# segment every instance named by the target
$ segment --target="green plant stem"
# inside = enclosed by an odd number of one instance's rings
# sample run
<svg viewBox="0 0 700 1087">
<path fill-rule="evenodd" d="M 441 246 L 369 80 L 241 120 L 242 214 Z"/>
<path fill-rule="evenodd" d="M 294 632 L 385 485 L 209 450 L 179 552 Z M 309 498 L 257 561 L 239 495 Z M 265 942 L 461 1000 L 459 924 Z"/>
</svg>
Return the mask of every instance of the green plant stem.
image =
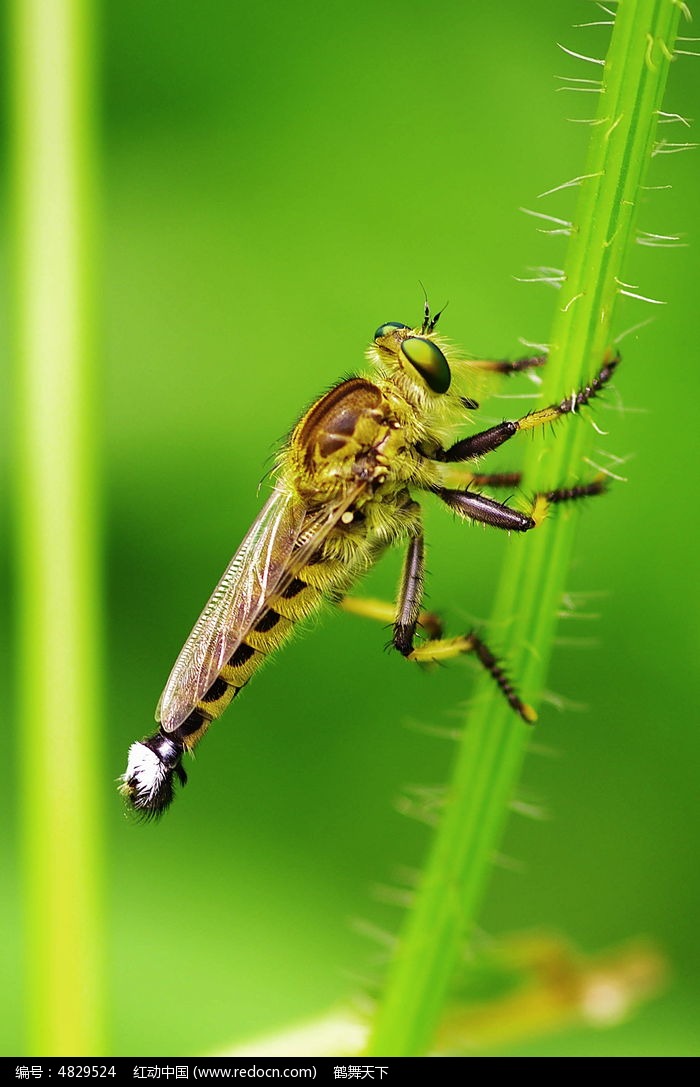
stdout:
<svg viewBox="0 0 700 1087">
<path fill-rule="evenodd" d="M 542 404 L 559 401 L 563 390 L 574 390 L 600 366 L 611 339 L 611 326 L 626 251 L 632 235 L 635 208 L 651 150 L 681 9 L 673 0 L 620 0 L 605 68 L 588 73 L 603 75 L 603 91 L 591 141 L 565 266 L 565 278 L 550 338 L 551 349 L 542 395 Z M 417 895 L 396 949 L 367 1051 L 375 1055 L 415 1055 L 428 1051 L 464 941 L 474 923 L 503 832 L 530 734 L 484 679 L 478 690 L 477 706 L 467 720 L 443 814 Z M 525 700 L 536 703 L 544 683 L 574 538 L 576 515 L 561 510 L 541 530 L 514 541 L 498 591 L 493 617 L 494 630 L 510 624 L 502 648 Z M 525 490 L 535 492 L 580 476 L 583 456 L 593 431 L 583 420 L 569 419 L 557 428 L 556 441 L 548 434 L 530 443 L 524 467 Z"/>
<path fill-rule="evenodd" d="M 90 0 L 13 0 L 11 34 L 13 62 L 14 327 L 17 362 L 15 419 L 18 543 L 18 715 L 21 726 L 27 980 L 27 1051 L 34 1055 L 94 1055 L 102 1052 L 101 824 L 98 696 L 99 630 L 99 589 L 94 437 L 92 422 L 99 415 L 92 383 L 93 182 L 94 160 L 92 115 L 92 13 Z"/>
</svg>

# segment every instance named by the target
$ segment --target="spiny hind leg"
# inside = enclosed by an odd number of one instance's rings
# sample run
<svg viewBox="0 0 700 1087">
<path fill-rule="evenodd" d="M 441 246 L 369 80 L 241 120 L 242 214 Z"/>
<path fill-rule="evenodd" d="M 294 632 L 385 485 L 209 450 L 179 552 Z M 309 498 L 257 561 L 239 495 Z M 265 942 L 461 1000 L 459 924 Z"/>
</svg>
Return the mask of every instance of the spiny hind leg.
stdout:
<svg viewBox="0 0 700 1087">
<path fill-rule="evenodd" d="M 535 495 L 530 517 L 475 492 L 457 492 L 444 489 L 436 493 L 453 509 L 463 517 L 506 530 L 526 531 L 541 524 L 551 506 L 604 493 L 606 486 L 605 477 L 599 476 L 589 482 L 558 488 Z M 409 646 L 396 644 L 408 659 L 421 663 L 436 663 L 464 654 L 473 654 L 482 666 L 493 678 L 509 705 L 529 724 L 538 719 L 535 710 L 520 699 L 502 664 L 485 642 L 472 631 L 459 637 L 433 639 L 414 646 L 412 638 Z"/>
<path fill-rule="evenodd" d="M 580 483 L 569 486 L 564 486 L 545 492 L 538 493 L 535 497 L 532 508 L 532 517 L 536 526 L 540 525 L 545 518 L 551 506 L 558 505 L 604 494 L 608 491 L 608 481 L 604 475 L 600 474 L 588 482 Z"/>
<path fill-rule="evenodd" d="M 511 708 L 515 710 L 526 723 L 531 724 L 537 720 L 536 710 L 520 699 L 507 674 L 503 664 L 488 646 L 474 631 L 460 636 L 426 641 L 412 648 L 406 655 L 409 660 L 422 664 L 437 663 L 465 654 L 473 654 L 481 665 L 493 679 Z"/>
<path fill-rule="evenodd" d="M 493 678 L 509 704 L 526 722 L 531 723 L 536 719 L 535 711 L 520 700 L 506 674 L 502 665 L 484 642 L 473 633 L 455 638 L 444 638 L 440 621 L 434 615 L 421 611 L 424 577 L 424 543 L 422 532 L 409 541 L 401 579 L 398 603 L 394 605 L 375 600 L 367 601 L 347 596 L 340 603 L 346 610 L 386 622 L 393 622 L 393 645 L 406 659 L 422 664 L 438 662 L 467 653 L 472 653 Z M 416 630 L 419 624 L 428 633 L 428 640 L 415 645 Z"/>
<path fill-rule="evenodd" d="M 536 719 L 535 711 L 520 700 L 500 663 L 485 643 L 472 632 L 458 638 L 443 638 L 442 634 L 415 645 L 416 624 L 415 618 L 419 613 L 423 589 L 424 559 L 423 535 L 410 542 L 404 565 L 394 631 L 394 645 L 407 659 L 419 663 L 430 663 L 448 659 L 466 653 L 474 653 L 477 659 L 493 678 L 509 704 L 529 723 Z"/>
<path fill-rule="evenodd" d="M 443 628 L 440 619 L 433 613 L 420 611 L 416 627 L 420 627 L 427 633 L 427 640 L 415 646 L 415 627 L 410 637 L 403 628 L 397 637 L 396 624 L 393 643 L 406 659 L 421 664 L 441 662 L 465 654 L 474 653 L 477 659 L 494 679 L 511 707 L 528 723 L 534 723 L 537 715 L 533 708 L 521 701 L 505 673 L 503 666 L 485 643 L 473 633 L 453 638 L 442 638 Z M 338 603 L 344 610 L 388 624 L 396 621 L 397 605 L 379 600 L 353 597 L 345 597 Z M 399 638 L 402 644 L 396 644 Z"/>
<path fill-rule="evenodd" d="M 508 704 L 528 723 L 533 723 L 537 717 L 535 710 L 520 699 L 501 662 L 485 642 L 473 631 L 457 637 L 444 638 L 441 621 L 433 614 L 422 609 L 424 578 L 424 540 L 422 531 L 418 531 L 409 541 L 402 573 L 398 603 L 394 604 L 378 600 L 346 596 L 337 602 L 346 611 L 388 624 L 393 623 L 393 646 L 409 660 L 422 664 L 435 663 L 465 654 L 473 654 L 485 670 L 491 675 Z M 540 525 L 551 506 L 600 494 L 606 490 L 605 477 L 599 476 L 592 481 L 543 492 L 535 496 L 531 517 L 478 493 L 436 488 L 435 493 L 462 517 L 510 531 L 527 531 Z M 473 477 L 473 482 L 489 481 L 493 485 L 515 485 L 521 481 L 518 473 L 505 473 L 500 475 Z M 427 639 L 416 646 L 415 641 L 418 625 L 427 633 Z"/>
<path fill-rule="evenodd" d="M 469 493 L 444 490 L 437 490 L 438 496 L 463 517 L 506 530 L 525 531 L 538 526 L 545 517 L 550 506 L 600 494 L 605 491 L 605 479 L 600 476 L 589 482 L 567 487 L 562 487 L 538 494 L 533 503 L 532 516 L 527 516 L 501 503 L 475 492 Z M 408 659 L 421 663 L 436 663 L 464 654 L 473 654 L 485 670 L 491 675 L 508 704 L 528 723 L 533 723 L 537 716 L 535 710 L 520 699 L 501 662 L 489 647 L 474 631 L 452 638 L 439 637 L 414 645 L 415 625 L 409 639 L 394 640 L 394 644 Z"/>
</svg>

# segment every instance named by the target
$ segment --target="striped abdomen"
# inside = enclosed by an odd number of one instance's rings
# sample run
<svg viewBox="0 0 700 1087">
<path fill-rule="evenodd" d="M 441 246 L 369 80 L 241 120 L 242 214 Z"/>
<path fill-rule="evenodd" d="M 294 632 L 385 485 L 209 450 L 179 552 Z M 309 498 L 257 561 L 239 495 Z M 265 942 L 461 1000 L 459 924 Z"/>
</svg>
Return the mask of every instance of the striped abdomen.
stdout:
<svg viewBox="0 0 700 1087">
<path fill-rule="evenodd" d="M 344 591 L 353 579 L 353 564 L 326 557 L 326 551 L 334 551 L 332 538 L 328 540 L 318 560 L 304 567 L 290 580 L 279 594 L 271 597 L 265 609 L 245 636 L 208 690 L 183 723 L 170 733 L 161 726 L 155 734 L 131 746 L 127 768 L 122 780 L 121 791 L 132 807 L 145 818 L 155 818 L 165 811 L 174 798 L 174 775 L 184 785 L 187 779 L 181 762 L 184 751 L 191 751 L 206 732 L 212 720 L 219 717 L 271 652 L 280 646 L 293 631 L 294 624 L 317 610 L 325 596 Z"/>
<path fill-rule="evenodd" d="M 300 571 L 300 576 L 293 577 L 281 594 L 273 597 L 252 628 L 246 635 L 201 700 L 183 724 L 169 735 L 182 741 L 185 748 L 191 750 L 203 735 L 211 721 L 221 716 L 230 703 L 250 680 L 269 654 L 279 647 L 292 634 L 295 623 L 315 612 L 323 600 L 322 582 L 326 590 L 335 579 L 331 573 L 331 563 L 321 561 Z"/>
</svg>

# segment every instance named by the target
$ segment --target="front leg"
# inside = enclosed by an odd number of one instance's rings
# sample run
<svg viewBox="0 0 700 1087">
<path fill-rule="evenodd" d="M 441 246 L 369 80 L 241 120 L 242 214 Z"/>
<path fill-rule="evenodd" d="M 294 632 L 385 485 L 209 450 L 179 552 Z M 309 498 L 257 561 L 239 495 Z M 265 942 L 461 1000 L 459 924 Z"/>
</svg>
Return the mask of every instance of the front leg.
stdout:
<svg viewBox="0 0 700 1087">
<path fill-rule="evenodd" d="M 520 432 L 533 429 L 544 425 L 568 414 L 575 413 L 579 408 L 588 404 L 610 380 L 620 361 L 620 357 L 616 355 L 606 361 L 600 371 L 591 381 L 569 397 L 559 402 L 529 414 L 517 420 L 507 420 L 486 430 L 457 442 L 448 449 L 438 452 L 435 459 L 445 462 L 461 462 L 477 458 L 496 449 Z"/>
</svg>

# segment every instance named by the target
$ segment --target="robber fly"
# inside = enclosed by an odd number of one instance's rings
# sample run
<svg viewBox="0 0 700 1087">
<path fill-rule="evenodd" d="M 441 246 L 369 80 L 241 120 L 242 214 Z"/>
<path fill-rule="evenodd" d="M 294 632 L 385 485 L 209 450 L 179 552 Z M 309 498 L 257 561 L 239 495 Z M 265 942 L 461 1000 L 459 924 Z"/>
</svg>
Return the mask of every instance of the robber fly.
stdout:
<svg viewBox="0 0 700 1087">
<path fill-rule="evenodd" d="M 475 632 L 445 639 L 438 619 L 421 611 L 424 577 L 424 543 L 421 508 L 413 493 L 430 492 L 461 518 L 509 531 L 526 532 L 539 525 L 549 505 L 602 493 L 602 478 L 538 495 L 529 514 L 482 493 L 482 487 L 518 486 L 519 473 L 485 474 L 458 469 L 460 487 L 448 486 L 457 465 L 475 462 L 523 431 L 543 426 L 584 406 L 608 383 L 620 359 L 610 356 L 589 383 L 559 403 L 453 441 L 455 428 L 480 406 L 469 394 L 478 370 L 512 373 L 544 365 L 543 355 L 508 361 L 465 360 L 435 330 L 440 313 L 432 317 L 426 302 L 423 324 L 413 328 L 393 321 L 378 327 L 367 354 L 372 374 L 345 379 L 316 401 L 299 421 L 278 458 L 273 492 L 222 576 L 177 659 L 156 710 L 157 732 L 132 746 L 120 787 L 130 806 L 146 818 L 160 815 L 173 800 L 175 777 L 183 786 L 187 780 L 182 760 L 249 681 L 265 658 L 289 637 L 296 623 L 317 611 L 325 600 L 393 624 L 393 645 L 408 660 L 425 663 L 471 653 L 493 678 L 513 710 L 530 724 L 536 712 L 521 700 L 495 655 Z M 401 542 L 407 547 L 396 605 L 346 596 L 349 589 L 389 546 Z"/>
</svg>

